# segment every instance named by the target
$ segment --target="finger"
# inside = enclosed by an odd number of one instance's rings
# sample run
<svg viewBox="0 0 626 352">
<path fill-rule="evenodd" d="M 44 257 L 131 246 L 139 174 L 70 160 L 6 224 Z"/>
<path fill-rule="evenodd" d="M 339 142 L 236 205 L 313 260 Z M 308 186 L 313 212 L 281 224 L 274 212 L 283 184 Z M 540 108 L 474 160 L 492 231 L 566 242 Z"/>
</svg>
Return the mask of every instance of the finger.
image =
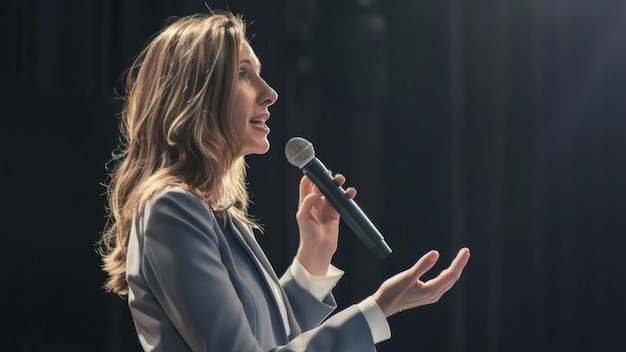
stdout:
<svg viewBox="0 0 626 352">
<path fill-rule="evenodd" d="M 429 270 L 432 268 L 437 261 L 439 257 L 439 253 L 435 250 L 431 250 L 431 251 L 422 256 L 416 263 L 413 267 L 406 271 L 408 278 L 412 281 L 416 281 Z"/>
<path fill-rule="evenodd" d="M 432 279 L 425 283 L 427 287 L 428 286 L 435 290 L 443 293 L 450 289 L 456 282 L 460 277 L 464 268 L 468 261 L 470 256 L 469 249 L 464 248 L 459 251 L 457 255 L 449 267 L 441 272 L 437 277 Z"/>
<path fill-rule="evenodd" d="M 336 174 L 334 177 L 334 182 L 340 186 L 342 186 L 345 184 L 346 180 L 345 176 L 342 174 Z M 355 198 L 357 192 L 355 188 L 353 187 L 349 187 L 343 192 L 351 199 Z"/>
<path fill-rule="evenodd" d="M 463 248 L 461 249 L 460 249 L 455 258 L 450 265 L 448 269 L 454 273 L 456 273 L 460 276 L 464 268 L 468 262 L 470 257 L 470 252 L 468 248 Z"/>
<path fill-rule="evenodd" d="M 349 197 L 347 198 L 352 199 L 356 197 L 357 191 L 354 187 L 348 187 L 350 188 L 346 189 L 345 194 Z"/>
<path fill-rule="evenodd" d="M 321 198 L 321 193 L 313 192 L 315 193 L 311 193 L 304 197 L 302 201 L 298 210 L 298 214 L 309 214 L 312 208 Z"/>
<path fill-rule="evenodd" d="M 341 185 L 345 184 L 346 180 L 345 176 L 341 174 L 336 174 L 334 177 L 334 181 L 340 186 L 343 186 Z"/>
<path fill-rule="evenodd" d="M 311 180 L 306 176 L 303 176 L 300 181 L 299 188 L 299 203 L 301 204 L 306 196 L 311 193 L 311 188 L 313 184 Z"/>
</svg>

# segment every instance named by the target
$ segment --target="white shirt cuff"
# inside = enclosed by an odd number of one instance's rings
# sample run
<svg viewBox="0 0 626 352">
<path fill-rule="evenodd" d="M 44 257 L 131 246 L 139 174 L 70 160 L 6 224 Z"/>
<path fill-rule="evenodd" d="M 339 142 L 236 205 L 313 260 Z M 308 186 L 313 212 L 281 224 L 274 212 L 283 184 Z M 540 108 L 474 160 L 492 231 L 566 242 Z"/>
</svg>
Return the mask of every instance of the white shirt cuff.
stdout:
<svg viewBox="0 0 626 352">
<path fill-rule="evenodd" d="M 312 276 L 294 257 L 294 259 L 290 268 L 291 273 L 297 283 L 312 294 L 317 300 L 322 301 L 327 296 L 336 285 L 340 278 L 343 276 L 344 272 L 335 267 L 331 264 L 325 276 Z"/>
<path fill-rule="evenodd" d="M 391 332 L 387 320 L 382 311 L 372 296 L 370 296 L 357 305 L 363 314 L 370 328 L 372 334 L 373 340 L 375 344 L 386 340 L 391 337 Z"/>
</svg>

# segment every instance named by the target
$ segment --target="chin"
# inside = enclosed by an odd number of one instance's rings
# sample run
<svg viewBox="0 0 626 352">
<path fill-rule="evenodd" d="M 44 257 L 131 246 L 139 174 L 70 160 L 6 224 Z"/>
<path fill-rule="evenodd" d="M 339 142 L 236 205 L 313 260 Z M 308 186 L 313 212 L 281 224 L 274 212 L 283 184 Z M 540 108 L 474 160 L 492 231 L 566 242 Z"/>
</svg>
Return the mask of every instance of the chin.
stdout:
<svg viewBox="0 0 626 352">
<path fill-rule="evenodd" d="M 270 144 L 268 140 L 266 138 L 263 143 L 258 147 L 260 147 L 259 150 L 260 152 L 257 154 L 264 154 L 268 152 L 270 148 Z"/>
<path fill-rule="evenodd" d="M 267 153 L 269 151 L 270 147 L 269 143 L 267 143 L 265 147 L 260 149 L 259 148 L 259 152 L 257 154 L 261 155 Z"/>
<path fill-rule="evenodd" d="M 258 155 L 262 155 L 268 152 L 270 148 L 270 146 L 269 142 L 268 142 L 254 146 L 252 146 L 245 148 L 244 147 L 244 151 L 243 155 L 251 155 L 255 154 Z"/>
</svg>

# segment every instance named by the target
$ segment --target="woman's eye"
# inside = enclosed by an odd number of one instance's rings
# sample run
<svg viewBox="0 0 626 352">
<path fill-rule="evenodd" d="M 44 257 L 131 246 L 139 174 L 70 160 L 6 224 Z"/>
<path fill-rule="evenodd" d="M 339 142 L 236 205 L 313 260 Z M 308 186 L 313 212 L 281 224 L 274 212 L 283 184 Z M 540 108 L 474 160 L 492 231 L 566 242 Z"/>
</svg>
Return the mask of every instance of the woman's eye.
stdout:
<svg viewBox="0 0 626 352">
<path fill-rule="evenodd" d="M 239 72 L 239 77 L 242 78 L 246 78 L 247 76 L 247 71 L 245 69 L 241 69 Z"/>
</svg>

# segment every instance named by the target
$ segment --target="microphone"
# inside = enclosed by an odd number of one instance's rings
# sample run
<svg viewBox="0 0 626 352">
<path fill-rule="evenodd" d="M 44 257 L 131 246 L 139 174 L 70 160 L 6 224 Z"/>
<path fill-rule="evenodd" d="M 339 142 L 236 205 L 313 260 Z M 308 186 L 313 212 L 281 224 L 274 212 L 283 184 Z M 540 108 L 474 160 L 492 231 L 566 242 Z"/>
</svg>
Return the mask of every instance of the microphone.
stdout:
<svg viewBox="0 0 626 352">
<path fill-rule="evenodd" d="M 298 137 L 294 137 L 286 143 L 285 152 L 287 159 L 291 164 L 300 168 L 305 175 L 312 181 L 345 221 L 370 250 L 376 254 L 381 260 L 387 257 L 392 251 L 389 246 L 385 243 L 384 238 L 356 203 L 345 194 L 345 190 L 340 186 L 335 183 L 333 177 L 329 174 L 327 169 L 320 160 L 315 157 L 315 152 L 312 144 L 304 138 Z"/>
</svg>

